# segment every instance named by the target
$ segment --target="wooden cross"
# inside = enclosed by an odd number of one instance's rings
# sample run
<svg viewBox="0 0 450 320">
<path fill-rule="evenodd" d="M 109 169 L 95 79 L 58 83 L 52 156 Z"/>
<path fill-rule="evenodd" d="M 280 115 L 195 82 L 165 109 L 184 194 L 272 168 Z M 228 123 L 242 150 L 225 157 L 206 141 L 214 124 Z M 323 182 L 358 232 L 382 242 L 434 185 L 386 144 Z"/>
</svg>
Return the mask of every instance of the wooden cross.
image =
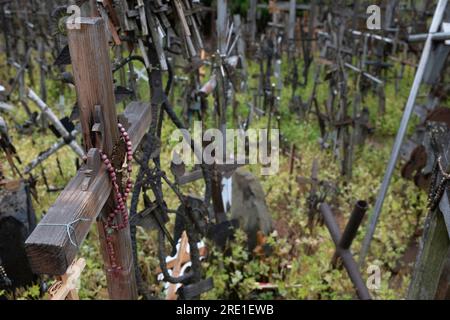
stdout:
<svg viewBox="0 0 450 320">
<path fill-rule="evenodd" d="M 189 249 L 189 241 L 186 231 L 183 231 L 182 235 L 177 246 L 177 251 L 174 257 L 167 258 L 166 260 L 168 269 L 171 269 L 173 277 L 178 277 L 182 275 L 183 270 L 186 266 L 191 260 Z M 166 291 L 166 300 L 175 300 L 178 298 L 177 291 L 182 284 L 168 283 Z M 199 251 L 200 257 L 205 257 L 207 253 L 207 248 L 203 245 L 199 246 Z M 162 277 L 162 271 L 159 267 L 156 272 L 159 276 L 157 277 Z"/>
<path fill-rule="evenodd" d="M 77 284 L 78 284 L 80 279 L 81 273 L 86 266 L 86 262 L 83 258 L 79 258 L 79 259 L 73 262 L 64 275 L 60 276 L 58 280 L 47 290 L 50 296 L 50 300 L 79 300 Z"/>
<path fill-rule="evenodd" d="M 187 253 L 188 241 L 187 235 L 185 231 L 184 231 L 181 238 L 180 246 L 179 251 L 174 261 L 173 268 L 173 272 L 172 276 L 176 277 L 180 276 L 182 265 L 187 262 L 190 261 L 190 255 Z M 176 294 L 177 286 L 178 285 L 171 283 L 167 291 L 167 300 L 176 300 L 177 296 Z"/>
<path fill-rule="evenodd" d="M 118 119 L 116 113 L 113 86 L 112 68 L 110 60 L 105 23 L 101 17 L 87 18 L 81 17 L 80 29 L 72 29 L 67 32 L 80 113 L 80 118 L 84 146 L 88 156 L 87 162 L 80 169 L 69 183 L 26 241 L 26 250 L 33 271 L 39 274 L 62 275 L 73 261 L 92 224 L 96 220 L 107 279 L 109 295 L 111 299 L 137 299 L 137 293 L 133 262 L 129 227 L 112 233 L 112 242 L 116 257 L 117 265 L 122 267 L 122 271 L 112 270 L 107 250 L 104 224 L 102 218 L 106 216 L 115 205 L 109 175 L 100 161 L 99 148 L 111 159 L 114 147 L 119 145 Z M 146 103 L 132 102 L 121 117 L 121 122 L 130 136 L 134 151 L 151 123 L 150 105 Z M 125 153 L 115 152 L 114 156 L 120 163 L 114 167 L 120 169 Z M 113 163 L 118 162 L 112 158 Z"/>
</svg>

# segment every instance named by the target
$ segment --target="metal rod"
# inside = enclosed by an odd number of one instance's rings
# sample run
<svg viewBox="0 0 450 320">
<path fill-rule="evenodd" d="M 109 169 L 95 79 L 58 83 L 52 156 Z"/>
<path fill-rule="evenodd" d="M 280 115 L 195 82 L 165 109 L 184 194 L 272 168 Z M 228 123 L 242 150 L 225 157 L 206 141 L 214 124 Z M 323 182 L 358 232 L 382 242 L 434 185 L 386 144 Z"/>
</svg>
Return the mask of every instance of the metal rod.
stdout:
<svg viewBox="0 0 450 320">
<path fill-rule="evenodd" d="M 414 109 L 416 97 L 417 97 L 422 80 L 432 48 L 432 34 L 437 32 L 443 17 L 447 3 L 447 0 L 439 0 L 429 31 L 428 37 L 426 41 L 415 77 L 400 125 L 395 141 L 385 175 L 378 195 L 376 201 L 373 213 L 372 213 L 365 238 L 362 245 L 359 260 L 360 267 L 364 265 L 365 259 L 368 253 L 369 249 L 381 211 L 387 191 L 400 151 L 403 140 L 407 130 L 409 120 Z"/>
<path fill-rule="evenodd" d="M 356 203 L 348 221 L 339 243 L 338 247 L 345 250 L 349 249 L 353 241 L 356 236 L 358 229 L 364 217 L 368 207 L 367 201 L 361 201 L 361 200 Z M 333 267 L 338 267 L 338 260 L 339 256 L 337 250 L 332 259 L 332 263 Z"/>
<path fill-rule="evenodd" d="M 432 33 L 431 37 L 433 41 L 441 41 L 450 40 L 450 32 L 438 32 L 433 34 Z M 408 36 L 407 42 L 417 42 L 426 41 L 429 34 L 425 34 L 427 33 L 423 34 L 419 34 L 413 35 Z"/>
<path fill-rule="evenodd" d="M 81 158 L 86 154 L 83 149 L 76 141 L 71 138 L 73 138 L 57 117 L 46 103 L 40 99 L 32 89 L 28 89 L 28 98 L 34 102 L 41 110 L 44 115 L 50 120 L 56 129 L 64 139 L 72 139 L 68 144 L 77 155 Z"/>
<path fill-rule="evenodd" d="M 64 146 L 66 145 L 66 143 L 63 138 L 60 141 L 56 142 L 49 148 L 43 152 L 41 153 L 26 166 L 23 173 L 27 174 L 29 173 L 40 164 Z M 71 136 L 74 137 L 78 134 L 78 130 L 74 130 L 71 132 Z"/>
<path fill-rule="evenodd" d="M 287 37 L 290 42 L 292 42 L 295 40 L 294 36 L 295 36 L 296 8 L 296 0 L 290 0 L 289 7 L 288 26 L 288 35 Z"/>
<path fill-rule="evenodd" d="M 352 212 L 349 220 L 346 226 L 341 238 L 339 242 L 339 247 L 343 249 L 349 249 L 357 233 L 357 231 L 363 219 L 368 207 L 367 201 L 357 201 Z"/>
<path fill-rule="evenodd" d="M 364 32 L 363 32 L 356 30 L 350 30 L 351 33 L 356 36 L 363 36 L 367 38 L 370 38 L 385 42 L 390 44 L 394 43 L 394 40 L 390 38 L 380 36 L 380 35 Z"/>
<path fill-rule="evenodd" d="M 374 76 L 369 74 L 370 73 L 365 72 L 349 63 L 346 62 L 344 63 L 345 67 L 346 67 L 358 73 L 360 73 L 367 78 L 380 85 L 383 85 L 384 83 L 383 81 Z"/>
<path fill-rule="evenodd" d="M 319 207 L 323 217 L 326 225 L 329 231 L 333 241 L 336 247 L 337 253 L 341 258 L 345 268 L 350 278 L 356 289 L 358 297 L 362 300 L 370 300 L 371 298 L 370 294 L 363 280 L 359 270 L 358 266 L 351 253 L 350 250 L 341 248 L 339 246 L 341 239 L 340 231 L 338 225 L 328 204 L 322 202 Z"/>
</svg>

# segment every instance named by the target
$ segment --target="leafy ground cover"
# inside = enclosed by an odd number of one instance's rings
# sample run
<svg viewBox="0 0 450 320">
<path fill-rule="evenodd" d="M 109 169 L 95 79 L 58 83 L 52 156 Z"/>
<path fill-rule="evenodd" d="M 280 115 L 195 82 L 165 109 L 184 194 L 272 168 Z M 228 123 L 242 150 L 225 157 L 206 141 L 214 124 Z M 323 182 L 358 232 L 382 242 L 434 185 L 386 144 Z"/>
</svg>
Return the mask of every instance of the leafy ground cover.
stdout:
<svg viewBox="0 0 450 320">
<path fill-rule="evenodd" d="M 279 174 L 260 177 L 266 196 L 266 201 L 274 220 L 275 230 L 268 239 L 274 251 L 271 255 L 263 258 L 254 256 L 246 250 L 245 233 L 239 232 L 224 254 L 209 244 L 210 252 L 204 266 L 204 274 L 214 278 L 215 288 L 204 295 L 204 299 L 271 299 L 350 299 L 354 297 L 354 290 L 345 270 L 331 268 L 330 261 L 334 252 L 334 246 L 324 225 L 317 224 L 312 230 L 307 227 L 308 218 L 306 200 L 309 189 L 296 183 L 296 176 L 309 177 L 313 160 L 319 159 L 319 179 L 334 183 L 336 192 L 330 200 L 342 229 L 348 218 L 353 204 L 361 198 L 373 205 L 390 154 L 393 141 L 410 88 L 414 70 L 408 69 L 397 93 L 391 84 L 386 87 L 386 114 L 378 115 L 376 98 L 372 94 L 364 101 L 371 114 L 371 122 L 375 129 L 364 145 L 355 151 L 352 181 L 345 181 L 340 175 L 337 163 L 329 150 L 322 150 L 318 142 L 320 134 L 317 120 L 313 114 L 301 120 L 289 111 L 290 89 L 286 88 L 282 91 L 280 105 L 281 134 L 287 139 L 287 144 L 295 143 L 299 160 L 295 161 L 294 173 L 290 175 L 287 155 L 281 155 Z M 401 178 L 396 169 L 384 207 L 380 223 L 376 231 L 367 263 L 379 266 L 381 273 L 381 287 L 371 292 L 377 299 L 398 299 L 404 297 L 410 278 L 410 270 L 401 264 L 402 258 L 414 234 L 419 230 L 426 211 L 426 195 L 419 191 L 412 183 Z M 100 256 L 97 232 L 94 226 L 81 247 L 80 255 L 86 259 L 87 265 L 81 277 L 80 299 L 107 299 L 106 281 Z M 23 163 L 26 164 L 55 141 L 54 135 L 49 131 L 34 131 L 31 136 L 19 135 L 12 124 L 14 120 L 21 124 L 26 118 L 18 106 L 18 111 L 5 117 L 10 124 L 12 137 Z M 146 281 L 154 292 L 162 298 L 162 285 L 156 281 L 154 270 L 158 267 L 155 235 L 138 229 L 139 263 Z M 75 155 L 66 147 L 43 164 L 49 182 L 56 187 L 63 187 L 75 173 Z M 39 180 L 38 186 L 39 202 L 33 201 L 36 212 L 40 218 L 56 199 L 58 193 L 47 192 L 38 168 L 35 173 Z M 171 148 L 168 139 L 174 127 L 166 124 L 163 129 L 163 142 L 162 159 L 167 159 L 164 164 L 168 170 Z M 36 299 L 39 295 L 39 288 L 35 286 L 18 292 L 17 299 Z M 49 92 L 48 104 L 56 111 L 58 92 L 56 86 L 48 80 Z M 248 91 L 239 93 L 236 98 L 240 103 L 239 111 L 246 115 L 245 102 L 251 100 L 252 94 Z M 65 115 L 70 114 L 70 107 L 75 101 L 74 90 L 67 89 Z M 307 87 L 297 89 L 303 101 L 307 100 L 312 89 L 312 73 Z M 329 91 L 325 82 L 318 87 L 318 99 L 322 106 Z M 183 188 L 185 192 L 200 194 L 203 190 L 201 181 Z M 353 250 L 357 255 L 364 233 L 363 227 L 354 242 Z M 258 290 L 257 282 L 271 283 L 273 290 Z M 176 206 L 176 197 L 166 190 L 167 204 Z M 267 121 L 264 117 L 253 122 L 252 127 L 264 127 Z M 256 74 L 259 68 L 253 61 L 250 65 L 250 74 Z M 141 83 L 141 91 L 144 98 L 148 96 L 146 84 Z M 175 89 L 176 100 L 181 99 L 181 87 Z M 56 156 L 60 160 L 63 176 L 57 168 Z M 248 169 L 258 174 L 259 166 L 249 166 Z M 283 76 L 288 74 L 287 63 L 283 63 Z M 249 87 L 255 86 L 255 78 L 249 77 Z M 0 161 L 6 161 L 1 154 Z"/>
</svg>

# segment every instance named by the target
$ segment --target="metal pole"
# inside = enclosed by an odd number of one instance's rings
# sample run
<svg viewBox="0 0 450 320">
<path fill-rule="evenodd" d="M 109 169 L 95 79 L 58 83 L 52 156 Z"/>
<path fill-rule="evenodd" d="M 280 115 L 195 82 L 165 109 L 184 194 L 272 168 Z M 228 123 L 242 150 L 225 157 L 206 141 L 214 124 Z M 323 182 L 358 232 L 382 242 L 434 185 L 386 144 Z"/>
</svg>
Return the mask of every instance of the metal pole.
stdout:
<svg viewBox="0 0 450 320">
<path fill-rule="evenodd" d="M 250 35 L 250 40 L 252 46 L 255 42 L 256 31 L 256 14 L 257 4 L 257 0 L 250 0 L 250 5 L 247 17 L 247 21 L 250 25 L 249 31 Z"/>
<path fill-rule="evenodd" d="M 62 140 L 53 144 L 50 148 L 45 151 L 41 153 L 25 167 L 24 172 L 26 174 L 30 173 L 31 171 L 48 158 L 55 153 L 60 149 L 66 145 L 66 141 Z M 72 137 L 74 137 L 78 134 L 78 130 L 74 130 L 70 133 Z"/>
<path fill-rule="evenodd" d="M 374 210 L 371 216 L 366 235 L 361 248 L 359 264 L 362 267 L 369 250 L 370 244 L 373 237 L 390 181 L 399 155 L 403 140 L 407 130 L 409 120 L 414 109 L 415 102 L 429 58 L 432 48 L 433 37 L 432 34 L 438 31 L 441 22 L 444 14 L 447 3 L 447 0 L 439 0 L 434 15 L 424 47 L 420 61 L 405 109 L 395 141 L 387 168 L 375 205 Z"/>
<path fill-rule="evenodd" d="M 226 53 L 226 42 L 227 32 L 231 32 L 230 31 L 227 27 L 228 21 L 228 14 L 227 16 L 228 5 L 227 0 L 219 0 L 217 3 L 217 19 L 216 21 L 217 37 L 219 53 L 224 56 Z"/>
<path fill-rule="evenodd" d="M 442 41 L 449 40 L 450 38 L 450 32 L 438 32 L 431 35 L 433 41 Z M 416 35 L 412 35 L 408 36 L 407 41 L 411 43 L 412 42 L 419 42 L 427 40 L 429 34 L 414 34 Z"/>
<path fill-rule="evenodd" d="M 335 244 L 337 253 L 340 257 L 349 276 L 356 289 L 358 297 L 362 300 L 370 300 L 371 298 L 370 294 L 363 280 L 357 264 L 352 255 L 349 249 L 340 248 L 339 244 L 342 238 L 340 232 L 339 227 L 328 204 L 322 203 L 319 207 L 323 217 L 326 225 Z"/>
<path fill-rule="evenodd" d="M 86 154 L 83 149 L 76 141 L 71 138 L 73 138 L 67 130 L 53 112 L 47 104 L 38 96 L 36 94 L 32 89 L 28 89 L 28 98 L 34 102 L 41 110 L 44 115 L 50 120 L 56 129 L 64 139 L 68 139 L 71 141 L 67 143 L 77 155 L 81 158 Z"/>
<path fill-rule="evenodd" d="M 294 42 L 295 38 L 294 39 L 295 33 L 294 35 L 295 30 L 296 10 L 296 0 L 290 0 L 289 8 L 288 27 L 288 39 L 290 43 Z"/>
<path fill-rule="evenodd" d="M 387 37 L 383 37 L 379 35 L 366 32 L 362 32 L 357 30 L 350 30 L 351 33 L 355 36 L 362 36 L 375 39 L 381 41 L 392 44 L 395 41 L 392 39 Z"/>
<path fill-rule="evenodd" d="M 362 221 L 367 210 L 367 202 L 361 200 L 356 203 L 352 212 L 349 220 L 339 242 L 339 247 L 345 249 L 349 249 L 356 235 L 358 229 Z"/>
<path fill-rule="evenodd" d="M 360 73 L 367 78 L 380 85 L 383 85 L 384 83 L 383 81 L 372 75 L 354 66 L 349 63 L 345 62 L 344 65 L 346 67 L 358 73 Z"/>
</svg>

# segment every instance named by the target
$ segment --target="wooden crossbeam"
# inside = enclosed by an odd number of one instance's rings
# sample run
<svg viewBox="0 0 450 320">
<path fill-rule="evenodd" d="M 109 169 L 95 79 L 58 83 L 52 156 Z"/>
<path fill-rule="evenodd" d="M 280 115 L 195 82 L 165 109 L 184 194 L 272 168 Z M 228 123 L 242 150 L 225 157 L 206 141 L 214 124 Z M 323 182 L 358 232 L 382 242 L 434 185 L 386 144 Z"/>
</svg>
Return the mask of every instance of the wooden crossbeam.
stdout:
<svg viewBox="0 0 450 320">
<path fill-rule="evenodd" d="M 106 218 L 118 204 L 113 193 L 109 176 L 100 160 L 100 149 L 106 154 L 115 168 L 119 182 L 122 176 L 121 169 L 125 155 L 125 146 L 120 141 L 114 95 L 112 69 L 105 22 L 102 18 L 87 18 L 81 17 L 79 29 L 69 29 L 68 34 L 68 41 L 72 63 L 78 103 L 80 107 L 80 118 L 84 147 L 87 152 L 87 162 L 77 173 L 64 190 L 26 242 L 26 250 L 34 272 L 58 275 L 63 274 L 78 252 L 79 246 L 86 236 L 93 222 L 97 220 L 97 226 L 110 299 L 137 299 L 137 289 L 133 263 L 129 225 L 112 232 L 106 236 Z M 134 150 L 139 143 L 151 123 L 150 108 L 148 104 L 132 103 L 127 109 L 121 123 L 127 129 Z M 119 223 L 117 216 L 114 223 Z"/>
<path fill-rule="evenodd" d="M 68 184 L 26 241 L 26 250 L 33 271 L 38 274 L 60 275 L 64 274 L 78 252 L 78 248 L 71 243 L 67 229 L 61 225 L 70 223 L 78 219 L 89 219 L 89 221 L 80 221 L 72 225 L 74 229 L 70 237 L 80 245 L 85 238 L 92 224 L 99 214 L 111 192 L 111 187 L 107 173 L 103 167 L 93 179 L 86 191 L 81 191 L 85 176 L 86 164 L 80 168 L 75 177 Z M 124 116 L 130 124 L 128 131 L 135 149 L 145 133 L 151 120 L 150 113 L 150 104 L 133 102 L 125 109 Z"/>
</svg>

